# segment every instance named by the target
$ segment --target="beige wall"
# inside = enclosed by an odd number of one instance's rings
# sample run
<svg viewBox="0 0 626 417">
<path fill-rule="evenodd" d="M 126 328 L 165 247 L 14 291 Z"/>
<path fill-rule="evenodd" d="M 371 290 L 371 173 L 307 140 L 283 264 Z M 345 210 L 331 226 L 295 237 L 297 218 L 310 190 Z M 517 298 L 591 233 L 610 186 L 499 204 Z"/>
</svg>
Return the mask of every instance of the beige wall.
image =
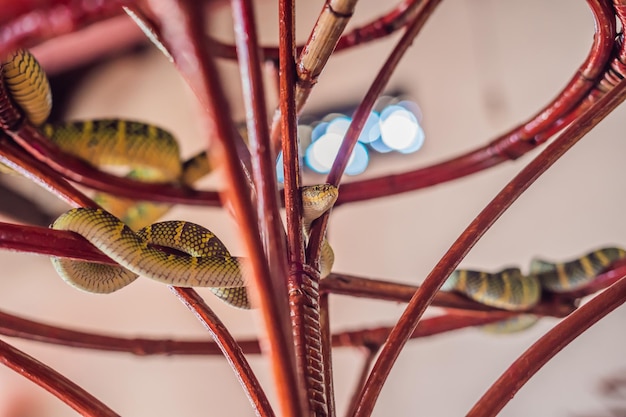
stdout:
<svg viewBox="0 0 626 417">
<path fill-rule="evenodd" d="M 593 37 L 593 21 L 583 1 L 444 1 L 413 46 L 389 86 L 407 89 L 422 107 L 427 138 L 424 148 L 413 156 L 375 159 L 366 175 L 378 175 L 423 166 L 485 143 L 506 129 L 528 118 L 563 86 L 585 57 Z M 603 244 L 626 245 L 623 184 L 626 144 L 623 137 L 625 112 L 621 106 L 526 192 L 484 237 L 463 262 L 463 266 L 492 269 L 511 264 L 526 266 L 534 254 L 566 260 Z M 336 253 L 335 271 L 418 284 L 457 236 L 491 198 L 534 154 L 459 181 L 392 198 L 344 206 L 333 212 L 330 237 Z M 231 370 L 221 357 L 203 358 L 168 357 L 138 358 L 129 355 L 75 350 L 3 338 L 70 377 L 124 416 L 241 416 L 254 415 Z M 46 257 L 1 252 L 0 306 L 3 310 L 61 325 L 135 336 L 204 337 L 206 333 L 197 321 L 163 286 L 144 279 L 109 297 L 85 294 L 68 287 L 55 274 Z M 410 343 L 398 360 L 374 412 L 378 416 L 462 416 L 512 360 L 556 322 L 547 318 L 529 332 L 496 338 L 471 329 Z M 72 106 L 72 117 L 124 116 L 156 122 L 178 134 L 186 156 L 204 145 L 195 121 L 195 100 L 167 62 L 155 52 L 147 57 L 126 58 L 112 63 L 92 75 Z M 562 416 L 603 411 L 608 403 L 596 392 L 600 378 L 626 370 L 624 324 L 626 312 L 623 306 L 582 336 L 549 363 L 504 409 L 502 416 Z M 397 36 L 333 58 L 311 98 L 310 109 L 360 100 Z M 74 413 L 50 395 L 5 368 L 0 368 L 0 416 L 68 416 Z M 401 314 L 403 305 L 333 296 L 331 305 L 333 330 L 390 324 Z M 210 227 L 236 255 L 240 250 L 235 223 L 220 210 L 179 207 L 166 217 L 194 221 Z M 334 352 L 338 408 L 344 411 L 361 363 L 360 352 L 343 349 Z M 237 336 L 256 335 L 255 313 L 234 310 L 216 301 L 205 289 L 200 291 Z M 299 5 L 300 38 L 304 40 L 321 1 Z M 364 0 L 354 20 L 361 23 L 388 7 Z M 274 6 L 266 2 L 263 39 L 275 42 Z M 267 363 L 260 357 L 249 358 L 264 385 L 271 386 Z M 219 184 L 218 176 L 211 177 L 203 185 Z M 233 97 L 238 100 L 238 87 L 232 86 Z M 242 116 L 242 109 L 236 106 L 235 115 Z"/>
</svg>

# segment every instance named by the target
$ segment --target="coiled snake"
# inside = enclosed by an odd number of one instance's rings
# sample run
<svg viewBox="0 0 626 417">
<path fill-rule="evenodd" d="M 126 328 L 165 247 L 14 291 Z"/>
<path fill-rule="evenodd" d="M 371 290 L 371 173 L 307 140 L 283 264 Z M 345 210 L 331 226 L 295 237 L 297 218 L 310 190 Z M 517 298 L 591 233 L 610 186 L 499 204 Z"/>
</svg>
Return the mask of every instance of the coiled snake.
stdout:
<svg viewBox="0 0 626 417">
<path fill-rule="evenodd" d="M 188 287 L 209 287 L 219 298 L 236 307 L 250 308 L 240 258 L 233 257 L 218 237 L 204 227 L 184 221 L 167 221 L 146 226 L 170 208 L 165 204 L 145 203 L 99 194 L 94 199 L 108 210 L 85 208 L 73 209 L 60 216 L 50 227 L 77 232 L 121 266 L 113 266 L 61 258 L 52 258 L 53 265 L 61 277 L 71 285 L 89 292 L 108 293 L 119 289 L 134 281 L 139 274 L 170 285 Z M 174 137 L 163 129 L 147 124 L 131 121 L 106 119 L 41 126 L 42 131 L 62 150 L 95 165 L 124 165 L 132 167 L 129 176 L 146 181 L 179 181 L 189 185 L 210 171 L 205 155 L 200 155 L 184 165 L 180 162 L 178 145 Z M 13 100 L 32 124 L 39 125 L 47 119 L 51 106 L 50 88 L 45 74 L 33 56 L 27 50 L 18 50 L 2 61 L 3 80 Z M 327 184 L 306 187 L 302 189 L 305 234 L 308 234 L 310 223 L 331 207 L 337 199 L 337 188 Z M 321 277 L 328 275 L 334 259 L 332 249 L 325 241 L 322 250 Z M 170 247 L 186 254 L 165 253 L 151 245 Z"/>
</svg>

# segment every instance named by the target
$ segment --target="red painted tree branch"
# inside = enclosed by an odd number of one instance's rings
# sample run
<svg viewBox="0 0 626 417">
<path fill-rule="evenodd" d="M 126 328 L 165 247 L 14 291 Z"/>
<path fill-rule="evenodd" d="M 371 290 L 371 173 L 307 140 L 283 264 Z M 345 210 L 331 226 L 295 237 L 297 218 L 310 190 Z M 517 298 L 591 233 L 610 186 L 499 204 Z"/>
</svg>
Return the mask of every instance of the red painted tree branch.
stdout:
<svg viewBox="0 0 626 417">
<path fill-rule="evenodd" d="M 15 371 L 39 385 L 60 399 L 83 416 L 104 417 L 116 417 L 120 416 L 97 399 L 61 374 L 51 368 L 4 342 L 0 340 L 0 362 Z"/>
<path fill-rule="evenodd" d="M 468 413 L 468 417 L 495 416 L 535 373 L 553 357 L 577 337 L 616 308 L 626 302 L 626 280 L 623 275 L 620 280 L 605 291 L 599 294 L 549 331 L 519 357 L 487 391 Z"/>
</svg>

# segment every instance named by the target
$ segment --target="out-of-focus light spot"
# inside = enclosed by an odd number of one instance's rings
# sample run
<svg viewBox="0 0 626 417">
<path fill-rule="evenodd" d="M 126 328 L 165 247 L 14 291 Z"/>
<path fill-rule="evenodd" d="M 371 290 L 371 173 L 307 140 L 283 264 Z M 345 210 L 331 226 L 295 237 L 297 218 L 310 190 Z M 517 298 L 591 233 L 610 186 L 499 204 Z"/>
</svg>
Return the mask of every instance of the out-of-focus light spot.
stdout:
<svg viewBox="0 0 626 417">
<path fill-rule="evenodd" d="M 284 176 L 283 155 L 281 150 L 277 159 L 276 166 L 276 171 L 277 181 L 280 183 L 284 183 Z"/>
<path fill-rule="evenodd" d="M 419 126 L 416 117 L 410 112 L 401 106 L 393 105 L 388 107 L 381 113 L 380 120 L 381 137 L 384 143 L 391 148 L 395 150 L 405 149 L 411 146 Z"/>
<path fill-rule="evenodd" d="M 335 159 L 343 139 L 343 134 L 328 132 L 309 146 L 305 153 L 305 162 L 310 168 L 319 173 L 329 173 Z M 346 174 L 351 175 L 356 175 L 363 172 L 366 168 L 369 162 L 369 156 L 365 147 L 361 144 L 357 144 L 350 157 L 348 163 L 346 170 Z"/>
<path fill-rule="evenodd" d="M 348 175 L 357 175 L 363 173 L 367 167 L 369 163 L 369 155 L 367 150 L 365 146 L 361 143 L 357 142 L 353 151 L 350 163 L 347 165 L 345 172 Z"/>
<path fill-rule="evenodd" d="M 379 122 L 380 122 L 378 114 L 375 112 L 371 112 L 366 121 L 362 131 L 358 139 L 359 142 L 368 144 L 374 141 L 380 137 L 380 129 Z"/>
<path fill-rule="evenodd" d="M 314 170 L 319 173 L 328 173 L 332 165 L 341 143 L 343 135 L 335 133 L 327 133 L 311 144 L 305 153 L 305 159 L 308 165 Z"/>
<path fill-rule="evenodd" d="M 326 131 L 327 134 L 333 133 L 338 134 L 344 136 L 348 129 L 351 122 L 351 119 L 346 116 L 339 116 L 329 122 Z"/>
<path fill-rule="evenodd" d="M 413 114 L 416 118 L 419 124 L 421 124 L 423 118 L 423 114 L 418 104 L 413 101 L 409 100 L 401 100 L 397 105 L 402 107 L 404 108 Z"/>
<path fill-rule="evenodd" d="M 326 115 L 322 118 L 322 122 L 329 122 L 335 119 L 340 118 L 344 118 L 348 117 L 344 114 L 342 113 L 333 112 Z"/>
<path fill-rule="evenodd" d="M 297 128 L 297 132 L 300 143 L 303 148 L 309 145 L 312 141 L 312 127 L 309 125 L 298 125 Z"/>
<path fill-rule="evenodd" d="M 346 175 L 357 175 L 363 172 L 368 166 L 370 157 L 394 151 L 404 154 L 408 154 L 420 150 L 425 140 L 425 133 L 421 126 L 422 113 L 418 104 L 412 101 L 406 96 L 380 96 L 365 122 L 346 169 Z M 327 114 L 317 121 L 298 127 L 298 134 L 301 146 L 306 149 L 303 162 L 309 168 L 319 173 L 329 173 L 339 148 L 352 121 L 348 111 L 343 113 L 334 112 Z M 282 169 L 277 167 L 277 173 L 282 181 Z M 311 116 L 302 120 L 312 120 Z"/>
<path fill-rule="evenodd" d="M 422 128 L 418 124 L 418 128 L 411 145 L 406 148 L 397 150 L 403 154 L 408 154 L 416 152 L 424 145 L 425 134 Z"/>
<path fill-rule="evenodd" d="M 369 143 L 369 146 L 379 153 L 388 153 L 392 151 L 393 149 L 386 145 L 383 141 L 381 137 L 378 138 L 378 139 L 373 142 Z"/>
<path fill-rule="evenodd" d="M 327 122 L 322 122 L 318 124 L 312 129 L 311 136 L 311 142 L 315 142 L 316 141 L 322 136 L 326 133 L 327 128 L 328 124 Z"/>
</svg>

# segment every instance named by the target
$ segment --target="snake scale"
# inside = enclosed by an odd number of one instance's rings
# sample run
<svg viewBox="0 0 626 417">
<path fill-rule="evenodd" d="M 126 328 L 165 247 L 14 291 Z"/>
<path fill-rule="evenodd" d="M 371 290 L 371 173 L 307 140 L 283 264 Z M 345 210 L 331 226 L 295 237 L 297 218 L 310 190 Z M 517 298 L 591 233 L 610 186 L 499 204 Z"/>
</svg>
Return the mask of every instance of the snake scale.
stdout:
<svg viewBox="0 0 626 417">
<path fill-rule="evenodd" d="M 454 271 L 441 288 L 445 291 L 456 291 L 482 304 L 511 311 L 520 311 L 530 309 L 539 302 L 543 291 L 558 293 L 563 293 L 579 289 L 589 284 L 604 270 L 612 263 L 626 256 L 626 250 L 616 247 L 605 247 L 593 251 L 578 258 L 564 262 L 553 262 L 536 258 L 531 261 L 529 275 L 523 275 L 519 268 L 508 268 L 495 273 L 462 269 Z M 505 320 L 488 326 L 484 326 L 486 330 L 498 333 L 522 330 L 537 321 L 536 315 L 523 315 L 511 320 Z"/>
<path fill-rule="evenodd" d="M 187 287 L 208 287 L 222 300 L 235 307 L 250 308 L 244 275 L 242 271 L 240 258 L 233 257 L 218 237 L 204 227 L 185 221 L 169 221 L 149 224 L 170 209 L 168 204 L 143 203 L 97 193 L 94 199 L 103 209 L 81 208 L 73 209 L 60 216 L 51 227 L 78 233 L 121 266 L 114 266 L 53 257 L 52 262 L 59 275 L 72 286 L 88 292 L 109 293 L 124 287 L 141 275 L 166 284 Z M 181 164 L 177 141 L 170 133 L 153 125 L 132 121 L 112 119 L 45 124 L 40 127 L 43 133 L 62 150 L 97 166 L 123 165 L 131 167 L 128 176 L 143 181 L 169 181 L 189 185 L 212 170 L 204 153 Z M 52 105 L 49 84 L 44 72 L 32 55 L 27 50 L 17 50 L 2 61 L 2 79 L 14 102 L 32 124 L 40 125 L 47 119 Z M 311 222 L 332 207 L 338 196 L 337 188 L 328 184 L 322 184 L 302 188 L 304 233 L 307 237 Z M 335 257 L 326 240 L 322 247 L 320 276 L 324 277 L 329 274 Z M 152 246 L 175 248 L 179 253 L 167 253 Z"/>
</svg>

